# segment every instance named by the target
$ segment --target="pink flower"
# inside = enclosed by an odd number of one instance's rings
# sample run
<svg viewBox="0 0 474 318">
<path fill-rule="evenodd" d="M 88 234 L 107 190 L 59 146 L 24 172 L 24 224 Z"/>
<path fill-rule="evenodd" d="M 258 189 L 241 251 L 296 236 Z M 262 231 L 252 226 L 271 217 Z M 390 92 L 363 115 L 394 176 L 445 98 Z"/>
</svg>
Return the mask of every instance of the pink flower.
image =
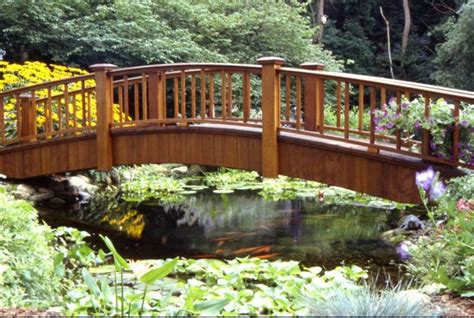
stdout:
<svg viewBox="0 0 474 318">
<path fill-rule="evenodd" d="M 456 207 L 458 211 L 467 212 L 471 210 L 470 204 L 471 203 L 463 198 L 462 198 L 460 199 L 459 199 L 456 205 Z"/>
</svg>

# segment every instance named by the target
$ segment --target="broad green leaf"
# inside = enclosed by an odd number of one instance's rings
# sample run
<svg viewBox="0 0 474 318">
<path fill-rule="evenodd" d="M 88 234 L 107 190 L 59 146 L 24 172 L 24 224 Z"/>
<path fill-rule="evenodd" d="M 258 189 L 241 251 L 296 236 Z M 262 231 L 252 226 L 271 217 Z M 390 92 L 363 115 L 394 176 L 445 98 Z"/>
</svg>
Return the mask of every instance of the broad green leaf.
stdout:
<svg viewBox="0 0 474 318">
<path fill-rule="evenodd" d="M 82 273 L 83 278 L 86 284 L 93 294 L 97 296 L 98 295 L 100 294 L 100 291 L 98 286 L 96 282 L 89 272 L 86 268 L 83 268 Z"/>
<path fill-rule="evenodd" d="M 149 285 L 154 283 L 156 281 L 165 277 L 174 270 L 175 267 L 177 263 L 177 259 L 175 259 L 171 261 L 158 268 L 151 269 L 142 276 L 140 277 L 140 281 L 145 284 Z"/>
<path fill-rule="evenodd" d="M 219 314 L 222 309 L 229 303 L 230 303 L 230 299 L 224 298 L 225 299 L 220 299 L 204 301 L 196 304 L 194 305 L 194 309 L 202 314 L 211 315 L 215 315 Z"/>
<path fill-rule="evenodd" d="M 116 250 L 111 240 L 107 237 L 100 234 L 99 235 L 106 245 L 113 255 L 115 267 L 116 271 L 120 271 L 124 269 L 130 269 L 129 265 L 126 261 Z"/>
</svg>

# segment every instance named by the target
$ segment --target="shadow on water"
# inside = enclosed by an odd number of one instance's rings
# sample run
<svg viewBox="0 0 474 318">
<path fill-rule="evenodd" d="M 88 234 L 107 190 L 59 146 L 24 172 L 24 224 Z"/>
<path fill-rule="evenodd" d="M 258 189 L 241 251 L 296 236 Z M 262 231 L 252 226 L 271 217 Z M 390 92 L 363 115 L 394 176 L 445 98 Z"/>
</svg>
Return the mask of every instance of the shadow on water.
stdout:
<svg viewBox="0 0 474 318">
<path fill-rule="evenodd" d="M 398 260 L 394 247 L 380 238 L 382 232 L 394 227 L 399 217 L 399 211 L 379 208 L 348 205 L 324 205 L 313 199 L 277 201 L 266 201 L 255 193 L 243 192 L 244 193 L 224 194 L 199 193 L 179 204 L 152 202 L 130 203 L 124 202 L 110 205 L 109 209 L 97 209 L 93 211 L 89 208 L 63 213 L 40 209 L 40 216 L 52 226 L 69 225 L 84 229 L 94 234 L 104 233 L 113 238 L 123 256 L 136 259 L 161 258 L 180 256 L 194 258 L 229 258 L 251 256 L 267 259 L 297 260 L 307 265 L 318 265 L 328 268 L 341 264 L 351 264 L 379 266 L 386 266 Z M 97 236 L 93 236 L 92 243 L 98 244 Z"/>
</svg>

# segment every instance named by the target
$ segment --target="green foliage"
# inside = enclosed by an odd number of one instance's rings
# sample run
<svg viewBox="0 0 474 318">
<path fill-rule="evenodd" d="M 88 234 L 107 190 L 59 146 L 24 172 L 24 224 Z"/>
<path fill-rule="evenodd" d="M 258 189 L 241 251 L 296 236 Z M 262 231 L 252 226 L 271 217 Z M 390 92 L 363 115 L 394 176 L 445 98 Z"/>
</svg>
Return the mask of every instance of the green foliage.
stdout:
<svg viewBox="0 0 474 318">
<path fill-rule="evenodd" d="M 303 62 L 314 61 L 324 62 L 330 70 L 338 70 L 342 67 L 327 51 L 311 43 L 313 31 L 307 18 L 303 16 L 305 8 L 296 1 L 277 2 L 208 0 L 204 1 L 168 0 L 138 1 L 76 1 L 63 0 L 42 2 L 18 1 L 0 1 L 0 29 L 4 35 L 0 39 L 0 48 L 6 48 L 8 59 L 24 59 L 24 54 L 20 54 L 20 49 L 32 57 L 64 63 L 86 66 L 99 62 L 108 62 L 123 66 L 156 63 L 187 62 L 232 62 L 255 63 L 257 58 L 267 55 L 276 55 L 285 58 L 288 64 L 295 65 Z"/>
<path fill-rule="evenodd" d="M 307 314 L 308 310 L 301 301 L 301 293 L 321 297 L 327 290 L 338 288 L 345 290 L 357 288 L 355 283 L 367 277 L 367 273 L 358 267 L 340 267 L 322 274 L 322 268 L 314 267 L 301 269 L 297 262 L 270 261 L 257 259 L 240 258 L 228 261 L 180 259 L 169 260 L 139 261 L 130 263 L 131 271 L 120 272 L 123 276 L 123 282 L 112 278 L 117 274 L 112 266 L 103 266 L 84 272 L 84 281 L 67 299 L 67 313 L 71 315 L 95 314 L 100 315 L 113 315 L 119 312 L 129 315 L 220 315 L 258 315 L 262 314 L 275 315 Z M 126 306 L 115 306 L 122 300 Z"/>
<path fill-rule="evenodd" d="M 218 168 L 220 169 L 216 172 L 205 173 L 204 180 L 206 185 L 211 186 L 216 188 L 215 193 L 228 193 L 232 192 L 236 189 L 241 190 L 257 189 L 260 188 L 260 181 L 259 174 L 254 171 L 245 171 L 234 169 L 222 168 Z"/>
<path fill-rule="evenodd" d="M 438 71 L 434 73 L 434 77 L 437 83 L 444 86 L 449 86 L 461 88 L 469 90 L 474 90 L 474 0 L 468 0 L 461 8 L 457 19 L 453 18 L 441 26 L 441 30 L 444 34 L 446 41 L 437 47 L 437 55 L 435 61 Z"/>
<path fill-rule="evenodd" d="M 1 185 L 0 190 L 0 307 L 23 306 L 47 307 L 54 303 L 58 300 L 59 285 L 60 279 L 55 273 L 55 251 L 52 246 L 54 235 L 48 226 L 38 224 L 36 212 L 28 202 L 16 200 L 5 192 L 5 189 Z"/>
<path fill-rule="evenodd" d="M 474 218 L 473 210 L 474 202 L 470 188 L 472 186 L 473 174 L 464 177 L 452 179 L 449 184 L 448 194 L 441 197 L 436 208 L 427 211 L 433 223 L 437 223 L 437 218 L 447 218 L 447 222 L 441 226 L 434 229 L 429 236 L 420 238 L 417 245 L 411 250 L 412 257 L 407 266 L 411 273 L 425 283 L 436 283 L 441 284 L 446 288 L 465 297 L 471 297 L 474 293 Z M 468 186 L 464 189 L 463 184 Z M 459 189 L 459 193 L 455 192 Z"/>
<path fill-rule="evenodd" d="M 448 181 L 448 193 L 450 197 L 454 200 L 458 200 L 462 198 L 469 200 L 474 200 L 474 172 L 468 170 L 466 175 L 461 177 L 453 178 Z"/>
<path fill-rule="evenodd" d="M 357 317 L 361 316 L 368 317 L 376 317 L 387 316 L 396 317 L 419 316 L 437 316 L 437 314 L 425 300 L 411 296 L 410 294 L 401 292 L 399 286 L 393 289 L 387 288 L 384 290 L 378 290 L 373 287 L 367 285 L 353 290 L 346 290 L 336 289 L 328 291 L 323 297 L 314 300 L 308 299 L 308 305 L 312 316 L 350 316 Z"/>
</svg>

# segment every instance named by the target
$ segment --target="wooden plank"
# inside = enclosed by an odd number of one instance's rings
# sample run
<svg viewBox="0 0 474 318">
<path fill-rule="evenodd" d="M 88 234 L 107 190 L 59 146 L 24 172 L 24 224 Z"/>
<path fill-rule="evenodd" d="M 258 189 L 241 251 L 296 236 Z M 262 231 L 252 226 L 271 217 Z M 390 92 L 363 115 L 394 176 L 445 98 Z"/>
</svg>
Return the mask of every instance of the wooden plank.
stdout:
<svg viewBox="0 0 474 318">
<path fill-rule="evenodd" d="M 144 72 L 142 75 L 141 83 L 142 103 L 141 102 L 142 109 L 141 107 L 142 113 L 142 120 L 147 120 L 148 118 L 148 107 L 149 109 L 148 102 L 148 95 L 147 93 L 148 89 L 147 80 L 147 76 Z"/>
<path fill-rule="evenodd" d="M 180 76 L 181 84 L 181 125 L 186 125 L 186 120 L 187 116 L 186 109 L 186 75 L 184 71 L 182 71 Z"/>
<path fill-rule="evenodd" d="M 344 137 L 345 139 L 349 139 L 350 118 L 349 118 L 350 98 L 350 83 L 346 82 L 345 83 L 345 100 L 344 119 Z"/>
<path fill-rule="evenodd" d="M 358 130 L 361 131 L 363 130 L 363 125 L 364 105 L 364 98 L 365 92 L 364 85 L 360 84 L 359 87 L 358 114 Z"/>
<path fill-rule="evenodd" d="M 214 100 L 214 75 L 215 74 L 211 73 L 209 79 L 209 111 L 208 116 L 209 118 L 213 118 L 215 117 Z"/>
<path fill-rule="evenodd" d="M 250 75 L 248 72 L 244 72 L 246 73 L 243 73 L 243 112 L 244 122 L 246 123 L 250 119 L 251 99 L 251 90 Z"/>
<path fill-rule="evenodd" d="M 302 101 L 302 92 L 301 77 L 297 77 L 296 80 L 296 129 L 299 130 L 301 129 L 301 111 L 302 105 L 301 107 Z M 307 123 L 305 118 L 305 128 Z"/>
<path fill-rule="evenodd" d="M 174 109 L 174 113 L 173 118 L 177 119 L 178 117 L 179 119 L 179 84 L 178 79 L 176 76 L 173 80 L 173 95 Z"/>
<path fill-rule="evenodd" d="M 126 123 L 128 120 L 129 122 L 129 115 L 130 117 L 129 110 L 129 86 L 128 75 L 125 75 L 124 78 L 124 85 L 123 83 L 124 91 L 124 115 Z"/>
<path fill-rule="evenodd" d="M 229 117 L 232 117 L 233 96 L 232 85 L 232 73 L 228 73 L 228 87 L 227 96 L 228 94 L 227 105 L 228 109 L 227 113 Z"/>
<path fill-rule="evenodd" d="M 226 121 L 227 115 L 227 108 L 226 104 L 227 99 L 226 96 L 226 74 L 223 70 L 221 73 L 221 116 L 223 121 Z"/>
<path fill-rule="evenodd" d="M 191 118 L 196 118 L 196 76 L 193 74 L 191 77 Z"/>
<path fill-rule="evenodd" d="M 205 71 L 202 69 L 201 68 L 200 75 L 200 84 L 201 104 L 200 103 L 201 110 L 201 117 L 202 119 L 206 118 L 206 113 L 207 115 L 206 108 L 206 82 Z"/>
<path fill-rule="evenodd" d="M 341 126 L 341 80 L 337 81 L 336 92 L 336 126 L 339 127 Z"/>
<path fill-rule="evenodd" d="M 290 121 L 291 113 L 291 87 L 290 76 L 286 75 L 288 76 L 285 76 L 285 117 L 286 121 Z"/>
</svg>

